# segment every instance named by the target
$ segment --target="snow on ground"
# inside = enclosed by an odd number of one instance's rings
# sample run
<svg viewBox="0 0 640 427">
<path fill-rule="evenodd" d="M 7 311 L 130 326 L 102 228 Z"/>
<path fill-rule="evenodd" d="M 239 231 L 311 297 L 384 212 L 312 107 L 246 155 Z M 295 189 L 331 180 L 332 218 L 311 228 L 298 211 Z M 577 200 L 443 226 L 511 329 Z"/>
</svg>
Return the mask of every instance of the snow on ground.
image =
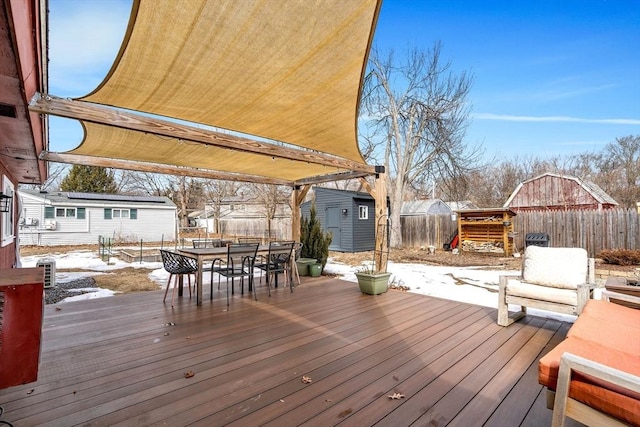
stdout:
<svg viewBox="0 0 640 427">
<path fill-rule="evenodd" d="M 519 274 L 519 271 L 492 270 L 485 267 L 437 266 L 418 264 L 389 262 L 388 271 L 392 273 L 392 283 L 409 287 L 409 292 L 489 307 L 497 308 L 499 275 L 508 274 Z M 108 264 L 101 260 L 94 251 L 78 251 L 64 254 L 48 256 L 30 256 L 21 258 L 23 267 L 35 267 L 40 258 L 53 258 L 56 263 L 56 269 L 71 269 L 78 268 L 95 270 L 82 272 L 56 272 L 56 280 L 62 283 L 127 267 L 150 269 L 149 278 L 161 287 L 165 286 L 169 275 L 164 269 L 161 262 L 141 262 L 128 263 L 112 256 Z M 324 272 L 336 275 L 346 281 L 357 282 L 355 275 L 357 267 L 335 262 L 329 259 Z M 63 301 L 70 301 L 111 296 L 115 293 L 104 289 L 95 289 L 88 293 L 68 298 Z M 575 316 L 565 315 L 533 309 L 528 309 L 529 314 L 571 322 L 575 321 Z M 210 278 L 206 272 L 203 278 L 206 284 Z"/>
</svg>

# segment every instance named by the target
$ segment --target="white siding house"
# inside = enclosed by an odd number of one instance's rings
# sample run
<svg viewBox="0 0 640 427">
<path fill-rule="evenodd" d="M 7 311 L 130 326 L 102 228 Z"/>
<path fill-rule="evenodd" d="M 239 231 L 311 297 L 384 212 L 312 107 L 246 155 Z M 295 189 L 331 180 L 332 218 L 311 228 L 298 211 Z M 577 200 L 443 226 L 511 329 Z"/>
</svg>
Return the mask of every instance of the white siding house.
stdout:
<svg viewBox="0 0 640 427">
<path fill-rule="evenodd" d="M 40 192 L 36 190 L 19 190 L 20 213 L 19 220 L 19 237 L 21 245 L 44 245 L 93 244 L 98 242 L 100 236 L 113 239 L 117 242 L 166 241 L 175 239 L 176 217 L 176 206 L 171 200 L 165 197 L 130 196 L 124 195 L 65 192 Z"/>
</svg>

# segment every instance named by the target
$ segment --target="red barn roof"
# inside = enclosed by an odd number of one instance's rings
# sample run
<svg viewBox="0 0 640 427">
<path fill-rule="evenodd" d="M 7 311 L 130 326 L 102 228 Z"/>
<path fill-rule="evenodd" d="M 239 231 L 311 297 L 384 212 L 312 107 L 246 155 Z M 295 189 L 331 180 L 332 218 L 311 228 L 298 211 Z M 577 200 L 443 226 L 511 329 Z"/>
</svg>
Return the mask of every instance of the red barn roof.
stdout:
<svg viewBox="0 0 640 427">
<path fill-rule="evenodd" d="M 614 207 L 619 204 L 596 184 L 576 177 L 550 173 L 546 173 L 529 180 L 520 183 L 505 203 L 504 207 L 514 210 L 555 209 L 605 209 Z"/>
</svg>

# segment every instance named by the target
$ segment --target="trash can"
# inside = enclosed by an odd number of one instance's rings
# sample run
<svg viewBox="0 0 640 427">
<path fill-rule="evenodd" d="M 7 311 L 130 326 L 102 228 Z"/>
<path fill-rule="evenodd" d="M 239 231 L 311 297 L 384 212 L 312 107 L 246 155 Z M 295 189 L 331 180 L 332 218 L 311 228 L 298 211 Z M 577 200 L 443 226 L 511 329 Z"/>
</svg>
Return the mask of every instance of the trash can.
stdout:
<svg viewBox="0 0 640 427">
<path fill-rule="evenodd" d="M 525 240 L 525 247 L 532 246 L 549 247 L 549 235 L 545 233 L 527 233 Z"/>
</svg>

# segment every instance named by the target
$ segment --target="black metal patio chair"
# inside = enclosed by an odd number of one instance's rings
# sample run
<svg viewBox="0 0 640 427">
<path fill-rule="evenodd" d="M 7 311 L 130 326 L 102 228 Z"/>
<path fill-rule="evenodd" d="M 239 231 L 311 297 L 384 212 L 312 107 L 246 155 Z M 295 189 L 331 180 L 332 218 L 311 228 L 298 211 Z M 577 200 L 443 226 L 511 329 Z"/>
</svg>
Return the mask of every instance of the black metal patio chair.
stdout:
<svg viewBox="0 0 640 427">
<path fill-rule="evenodd" d="M 221 247 L 222 245 L 222 239 L 213 238 L 211 239 L 197 239 L 192 241 L 194 249 L 195 248 L 210 248 Z"/>
<path fill-rule="evenodd" d="M 160 250 L 164 268 L 168 272 L 170 273 L 162 303 L 165 303 L 171 280 L 175 276 L 171 302 L 171 306 L 174 306 L 175 293 L 178 286 L 178 278 L 182 276 L 187 275 L 189 290 L 189 295 L 191 298 L 191 274 L 196 274 L 198 270 L 197 261 L 195 258 L 189 257 L 175 252 L 164 250 Z"/>
<path fill-rule="evenodd" d="M 231 278 L 231 285 L 232 294 L 234 294 L 234 282 L 236 277 L 239 277 L 241 281 L 241 293 L 244 294 L 244 278 L 248 276 L 249 284 L 249 291 L 253 288 L 255 297 L 255 287 L 253 283 L 254 268 L 259 244 L 231 244 L 227 246 L 227 252 L 226 265 L 224 265 L 222 259 L 215 259 L 211 268 L 210 295 L 210 299 L 212 299 L 213 291 L 213 274 L 218 272 L 218 290 L 220 286 L 220 276 L 226 277 L 227 306 L 229 306 L 229 279 Z"/>
<path fill-rule="evenodd" d="M 270 242 L 268 254 L 261 263 L 257 264 L 256 267 L 261 270 L 260 283 L 262 280 L 262 271 L 265 272 L 267 284 L 269 289 L 269 295 L 270 297 L 271 281 L 271 277 L 275 277 L 275 282 L 277 287 L 277 274 L 283 273 L 285 277 L 285 280 L 288 280 L 291 291 L 293 292 L 293 283 L 291 275 L 289 273 L 291 270 L 292 254 L 297 242 L 289 241 L 283 242 Z"/>
</svg>

